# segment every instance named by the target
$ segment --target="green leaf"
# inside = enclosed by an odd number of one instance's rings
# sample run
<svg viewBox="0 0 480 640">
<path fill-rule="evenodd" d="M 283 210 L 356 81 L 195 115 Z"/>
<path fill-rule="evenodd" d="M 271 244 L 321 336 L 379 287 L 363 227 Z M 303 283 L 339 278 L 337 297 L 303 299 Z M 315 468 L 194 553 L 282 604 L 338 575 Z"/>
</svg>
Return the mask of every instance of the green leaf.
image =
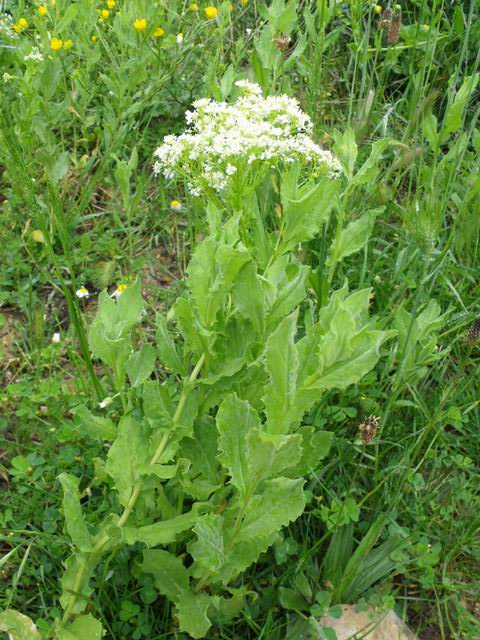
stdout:
<svg viewBox="0 0 480 640">
<path fill-rule="evenodd" d="M 180 630 L 186 632 L 193 638 L 204 638 L 211 626 L 211 622 L 207 616 L 207 611 L 212 602 L 212 597 L 204 593 L 198 593 L 186 592 L 175 603 L 178 609 L 176 616 L 179 622 Z"/>
<path fill-rule="evenodd" d="M 219 466 L 217 460 L 217 432 L 215 424 L 210 418 L 197 421 L 193 426 L 193 438 L 186 438 L 181 442 L 182 454 L 190 460 L 195 474 L 199 474 L 206 480 L 215 485 L 219 484 L 221 476 Z"/>
<path fill-rule="evenodd" d="M 85 435 L 98 440 L 105 440 L 110 441 L 114 440 L 117 434 L 117 428 L 112 420 L 109 418 L 101 416 L 96 416 L 89 411 L 84 405 L 78 405 L 70 409 L 70 413 L 79 419 L 76 423 L 77 427 L 80 432 L 80 435 Z"/>
<path fill-rule="evenodd" d="M 289 257 L 283 256 L 274 262 L 269 272 L 269 280 L 276 288 L 276 295 L 268 313 L 268 324 L 269 328 L 274 327 L 288 314 L 298 306 L 305 299 L 305 284 L 310 272 L 310 268 L 305 266 L 289 262 Z"/>
<path fill-rule="evenodd" d="M 173 372 L 183 375 L 186 373 L 185 368 L 177 352 L 175 343 L 168 329 L 166 318 L 161 313 L 157 313 L 156 318 L 156 338 L 157 348 L 162 365 Z"/>
<path fill-rule="evenodd" d="M 295 312 L 283 320 L 269 338 L 265 348 L 265 367 L 269 376 L 269 382 L 266 387 L 264 401 L 267 420 L 267 427 L 268 433 L 287 434 L 291 423 L 291 409 L 295 402 L 298 362 L 298 358 L 294 343 L 297 320 L 297 315 Z"/>
<path fill-rule="evenodd" d="M 275 478 L 267 481 L 261 494 L 253 496 L 247 507 L 238 538 L 240 540 L 246 540 L 269 537 L 276 533 L 284 526 L 295 520 L 302 514 L 305 507 L 305 496 L 303 491 L 304 479 Z"/>
<path fill-rule="evenodd" d="M 293 249 L 298 243 L 310 240 L 319 232 L 322 226 L 328 219 L 335 200 L 335 196 L 339 188 L 339 182 L 324 176 L 316 185 L 308 184 L 298 189 L 296 183 L 299 168 L 292 168 L 291 174 L 282 179 L 282 190 L 281 195 L 283 210 L 283 217 L 285 224 L 283 238 L 278 251 L 279 255 Z"/>
<path fill-rule="evenodd" d="M 379 166 L 381 157 L 385 149 L 390 146 L 397 143 L 389 139 L 381 139 L 373 143 L 370 154 L 368 158 L 356 173 L 351 181 L 349 186 L 356 186 L 373 181 L 376 177 L 379 171 Z"/>
<path fill-rule="evenodd" d="M 145 550 L 143 553 L 142 571 L 153 575 L 154 579 L 154 584 L 161 594 L 167 597 L 173 602 L 177 602 L 181 596 L 189 592 L 189 575 L 180 558 L 164 550 L 158 550 Z"/>
<path fill-rule="evenodd" d="M 214 573 L 220 570 L 223 566 L 225 562 L 225 555 L 223 529 L 223 518 L 218 514 L 210 513 L 200 517 L 194 527 L 194 531 L 197 537 L 196 541 L 190 545 L 189 551 L 196 563 L 202 570 L 210 573 Z"/>
<path fill-rule="evenodd" d="M 469 100 L 474 93 L 480 78 L 479 72 L 472 75 L 464 77 L 462 84 L 454 96 L 453 100 L 451 99 L 446 110 L 440 134 L 442 144 L 446 142 L 452 133 L 459 131 L 462 127 L 462 121 L 464 112 Z"/>
<path fill-rule="evenodd" d="M 343 134 L 337 130 L 334 130 L 333 135 L 335 142 L 333 146 L 333 150 L 341 164 L 345 175 L 349 181 L 352 179 L 356 160 L 358 153 L 358 148 L 355 139 L 355 135 L 351 126 L 348 126 Z"/>
<path fill-rule="evenodd" d="M 122 418 L 118 426 L 118 436 L 108 452 L 106 467 L 107 473 L 113 478 L 119 501 L 122 506 L 126 508 L 135 484 L 141 475 L 139 467 L 149 462 L 147 437 L 141 424 L 128 415 Z"/>
<path fill-rule="evenodd" d="M 57 636 L 58 640 L 101 640 L 103 636 L 103 628 L 101 623 L 90 614 L 87 614 L 76 618 L 66 629 L 60 629 Z"/>
<path fill-rule="evenodd" d="M 314 471 L 318 468 L 321 461 L 329 454 L 334 434 L 332 432 L 316 430 L 315 428 L 302 425 L 295 436 L 301 438 L 301 457 L 298 463 L 294 463 L 293 468 L 287 470 L 285 473 L 288 477 L 295 477 L 304 476 Z"/>
<path fill-rule="evenodd" d="M 243 494 L 247 492 L 251 481 L 248 462 L 246 439 L 246 435 L 251 428 L 260 428 L 260 420 L 256 412 L 247 401 L 240 400 L 236 395 L 231 395 L 220 404 L 216 419 L 217 428 L 219 433 L 218 445 L 220 453 L 218 457 L 223 466 L 228 470 L 233 485 Z"/>
<path fill-rule="evenodd" d="M 0 631 L 8 634 L 10 640 L 41 640 L 41 636 L 36 626 L 30 618 L 12 609 L 6 609 L 0 613 Z"/>
<path fill-rule="evenodd" d="M 72 596 L 75 596 L 75 603 L 71 614 L 78 614 L 83 612 L 87 605 L 90 596 L 93 590 L 89 584 L 92 577 L 95 565 L 91 562 L 92 554 L 82 553 L 78 553 L 70 556 L 65 563 L 66 570 L 61 580 L 62 588 L 62 595 L 60 599 L 61 606 L 65 609 L 69 603 Z M 81 573 L 83 577 L 80 588 L 77 582 L 77 577 Z"/>
<path fill-rule="evenodd" d="M 149 379 L 155 367 L 156 351 L 150 344 L 145 343 L 141 346 L 140 350 L 132 354 L 126 363 L 126 371 L 132 387 L 137 387 Z"/>
<path fill-rule="evenodd" d="M 265 320 L 265 296 L 257 274 L 256 264 L 252 261 L 248 261 L 240 270 L 235 282 L 232 294 L 235 307 L 244 320 L 250 321 L 254 326 L 256 331 L 259 336 L 263 336 Z"/>
<path fill-rule="evenodd" d="M 83 518 L 83 514 L 80 502 L 79 485 L 79 479 L 66 473 L 62 473 L 58 477 L 62 485 L 64 491 L 63 506 L 63 512 L 68 533 L 74 544 L 81 552 L 91 552 L 93 547 L 92 537 Z"/>
<path fill-rule="evenodd" d="M 192 511 L 167 520 L 162 521 L 136 528 L 134 527 L 123 527 L 124 540 L 130 545 L 140 541 L 150 547 L 157 546 L 163 544 L 169 544 L 175 542 L 177 535 L 192 528 L 199 518 L 198 509 Z"/>
<path fill-rule="evenodd" d="M 201 322 L 207 329 L 215 322 L 216 316 L 224 301 L 224 297 L 231 287 L 243 265 L 249 260 L 249 253 L 244 249 L 237 249 L 229 245 L 218 243 L 215 238 L 209 237 L 200 244 L 195 251 L 188 268 L 188 285 L 200 314 Z"/>
<path fill-rule="evenodd" d="M 333 243 L 326 261 L 327 266 L 338 263 L 348 256 L 357 252 L 364 247 L 371 235 L 376 217 L 384 211 L 385 207 L 380 207 L 364 213 L 361 217 L 347 225 L 340 233 L 338 238 Z"/>
</svg>

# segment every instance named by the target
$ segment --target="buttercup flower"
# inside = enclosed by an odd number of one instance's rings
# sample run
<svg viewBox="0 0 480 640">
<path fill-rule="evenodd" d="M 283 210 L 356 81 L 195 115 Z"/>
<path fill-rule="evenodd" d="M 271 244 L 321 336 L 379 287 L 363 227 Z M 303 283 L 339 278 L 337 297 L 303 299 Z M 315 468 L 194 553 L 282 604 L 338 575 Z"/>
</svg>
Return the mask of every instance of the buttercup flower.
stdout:
<svg viewBox="0 0 480 640">
<path fill-rule="evenodd" d="M 374 11 L 377 15 L 378 14 L 382 13 L 382 6 L 378 5 L 374 5 Z"/>
<path fill-rule="evenodd" d="M 64 43 L 63 48 L 66 50 L 68 50 L 72 48 L 73 46 L 73 42 L 71 39 L 67 39 Z"/>
<path fill-rule="evenodd" d="M 28 23 L 26 19 L 22 17 L 18 20 L 18 22 L 17 23 L 22 30 L 27 28 L 28 27 Z"/>
<path fill-rule="evenodd" d="M 165 30 L 161 27 L 157 27 L 153 33 L 153 36 L 157 38 L 163 37 L 165 34 Z"/>
<path fill-rule="evenodd" d="M 116 1 L 114 0 L 107 0 L 107 6 L 109 9 L 113 9 L 115 6 L 116 5 Z"/>
<path fill-rule="evenodd" d="M 82 285 L 75 293 L 75 294 L 79 299 L 88 298 L 90 294 L 87 288 L 83 286 Z"/>
<path fill-rule="evenodd" d="M 241 0 L 241 4 L 245 6 L 249 3 L 249 0 Z"/>
<path fill-rule="evenodd" d="M 231 182 L 240 176 L 246 185 L 254 185 L 269 169 L 297 162 L 307 166 L 313 175 L 328 174 L 333 177 L 340 173 L 340 164 L 333 154 L 314 143 L 310 136 L 313 127 L 309 117 L 302 112 L 297 101 L 286 95 L 263 97 L 260 86 L 243 80 L 236 83 L 243 93 L 233 104 L 205 99 L 197 100 L 194 104 L 194 110 L 186 112 L 187 131 L 179 136 L 169 135 L 165 137 L 163 143 L 155 152 L 156 162 L 153 168 L 157 174 L 161 172 L 168 179 L 180 176 L 186 179 L 187 187 L 192 195 L 198 196 L 207 187 L 220 193 L 228 188 Z"/>
<path fill-rule="evenodd" d="M 63 46 L 63 41 L 57 37 L 53 37 L 50 42 L 50 47 L 53 51 L 57 51 L 61 49 Z"/>
<path fill-rule="evenodd" d="M 91 41 L 94 42 L 98 41 L 97 40 L 97 35 L 93 34 L 91 37 Z"/>
<path fill-rule="evenodd" d="M 37 7 L 37 12 L 40 17 L 44 17 L 47 15 L 48 11 L 46 7 L 42 5 L 41 5 Z"/>
<path fill-rule="evenodd" d="M 194 2 L 190 5 L 190 9 L 193 11 L 198 11 L 198 4 Z"/>
<path fill-rule="evenodd" d="M 184 39 L 183 33 L 178 33 L 176 37 L 176 40 L 177 44 L 182 44 Z"/>
<path fill-rule="evenodd" d="M 218 9 L 212 6 L 208 6 L 203 9 L 208 20 L 212 20 L 216 18 L 218 14 Z"/>
<path fill-rule="evenodd" d="M 144 33 L 147 27 L 147 21 L 144 17 L 140 19 L 136 19 L 133 24 L 134 28 L 138 31 Z"/>
<path fill-rule="evenodd" d="M 110 14 L 110 11 L 106 9 L 102 9 L 100 13 L 101 17 L 105 20 L 109 18 Z"/>
<path fill-rule="evenodd" d="M 180 201 L 173 199 L 170 203 L 170 208 L 173 210 L 177 211 L 181 210 L 182 206 Z"/>
</svg>

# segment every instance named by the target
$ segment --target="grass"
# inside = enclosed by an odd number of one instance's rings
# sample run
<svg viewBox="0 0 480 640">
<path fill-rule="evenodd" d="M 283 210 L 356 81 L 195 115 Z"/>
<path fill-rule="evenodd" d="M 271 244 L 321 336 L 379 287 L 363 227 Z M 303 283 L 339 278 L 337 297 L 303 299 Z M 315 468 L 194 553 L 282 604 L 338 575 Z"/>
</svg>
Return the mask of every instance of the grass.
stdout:
<svg viewBox="0 0 480 640">
<path fill-rule="evenodd" d="M 106 383 L 88 351 L 85 333 L 99 290 L 141 277 L 149 311 L 168 307 L 179 291 L 192 248 L 205 232 L 205 215 L 199 203 L 185 194 L 183 185 L 152 176 L 152 152 L 166 133 L 183 130 L 183 113 L 199 96 L 229 97 L 235 77 L 254 77 L 266 92 L 296 94 L 314 122 L 316 137 L 329 148 L 351 126 L 362 165 L 377 140 L 393 140 L 381 151 L 379 170 L 342 200 L 346 216 L 353 218 L 374 207 L 384 207 L 365 250 L 344 260 L 329 280 L 334 289 L 347 280 L 351 285 L 373 287 L 372 310 L 401 335 L 378 366 L 358 386 L 324 396 L 305 422 L 335 431 L 334 451 L 307 486 L 314 496 L 304 515 L 284 532 L 283 539 L 241 579 L 256 592 L 236 622 L 217 629 L 212 636 L 224 639 L 293 637 L 292 617 L 319 613 L 342 599 L 329 589 L 329 555 L 357 548 L 360 564 L 363 547 L 399 539 L 398 548 L 375 561 L 378 579 L 355 592 L 353 575 L 346 575 L 344 592 L 355 602 L 373 601 L 396 607 L 424 640 L 479 637 L 479 431 L 478 343 L 468 344 L 463 334 L 480 315 L 478 272 L 480 252 L 478 82 L 480 24 L 478 3 L 411 0 L 378 16 L 368 2 L 291 2 L 295 10 L 283 18 L 263 2 L 221 4 L 219 19 L 210 22 L 184 2 L 118 2 L 108 20 L 99 20 L 97 2 L 72 3 L 56 0 L 42 19 L 31 4 L 12 2 L 8 8 L 15 21 L 24 15 L 30 26 L 13 38 L 9 27 L 0 27 L 0 57 L 5 74 L 0 121 L 0 190 L 2 253 L 0 272 L 0 480 L 2 484 L 0 605 L 29 613 L 40 627 L 60 614 L 58 582 L 70 543 L 63 530 L 58 474 L 67 470 L 82 478 L 82 500 L 108 512 L 91 471 L 102 449 L 84 440 L 70 409 L 80 402 L 94 406 Z M 136 548 L 108 557 L 96 575 L 97 587 L 90 606 L 107 630 L 107 638 L 181 638 L 150 578 L 136 570 Z M 330 229 L 302 249 L 302 260 L 318 269 L 313 288 L 322 291 L 328 278 L 322 271 Z M 380 432 L 369 445 L 361 444 L 357 425 L 371 413 L 380 417 Z M 54 52 L 48 47 L 51 36 L 73 39 L 73 49 Z M 88 301 L 78 301 L 72 293 L 83 284 L 94 294 Z M 136 33 L 131 23 L 141 15 L 148 19 L 148 32 Z M 385 515 L 390 524 L 376 539 L 372 524 Z M 43 62 L 25 60 L 34 45 L 43 52 Z M 277 48 L 283 32 L 291 37 L 285 52 Z M 167 31 L 163 38 L 153 38 L 151 30 L 158 25 Z M 180 213 L 168 207 L 173 198 L 183 202 Z M 395 43 L 395 23 L 400 14 L 402 25 Z"/>
</svg>

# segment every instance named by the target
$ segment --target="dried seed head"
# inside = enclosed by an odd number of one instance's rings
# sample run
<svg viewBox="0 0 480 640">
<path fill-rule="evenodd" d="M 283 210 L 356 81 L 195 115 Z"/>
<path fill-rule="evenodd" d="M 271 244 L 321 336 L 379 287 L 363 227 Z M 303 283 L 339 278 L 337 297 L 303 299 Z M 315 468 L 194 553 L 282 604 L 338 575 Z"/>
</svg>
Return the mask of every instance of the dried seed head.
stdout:
<svg viewBox="0 0 480 640">
<path fill-rule="evenodd" d="M 283 52 L 287 50 L 289 47 L 291 42 L 291 38 L 289 35 L 285 34 L 280 34 L 275 41 L 275 45 L 278 50 Z"/>
<path fill-rule="evenodd" d="M 401 14 L 396 12 L 392 17 L 390 24 L 387 30 L 387 41 L 388 45 L 394 45 L 398 43 L 401 25 L 402 25 Z"/>
<path fill-rule="evenodd" d="M 358 429 L 364 445 L 369 444 L 377 434 L 379 428 L 380 418 L 374 415 L 370 415 L 361 422 Z"/>
<path fill-rule="evenodd" d="M 480 339 L 480 318 L 477 318 L 472 324 L 465 332 L 465 339 L 468 345 L 472 346 L 477 343 Z"/>
</svg>

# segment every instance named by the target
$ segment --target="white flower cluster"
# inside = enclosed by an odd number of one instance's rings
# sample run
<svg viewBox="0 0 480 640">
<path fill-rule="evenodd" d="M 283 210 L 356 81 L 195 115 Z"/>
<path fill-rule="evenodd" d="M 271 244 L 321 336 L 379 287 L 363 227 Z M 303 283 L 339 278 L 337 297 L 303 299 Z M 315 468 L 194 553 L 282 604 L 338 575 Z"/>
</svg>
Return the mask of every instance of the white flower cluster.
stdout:
<svg viewBox="0 0 480 640">
<path fill-rule="evenodd" d="M 4 38 L 12 40 L 19 37 L 17 33 L 12 29 L 13 19 L 11 15 L 7 13 L 0 11 L 0 35 Z M 10 48 L 10 47 L 0 44 L 0 47 Z"/>
<path fill-rule="evenodd" d="M 340 166 L 334 155 L 315 144 L 311 138 L 312 125 L 308 116 L 302 112 L 297 101 L 285 95 L 263 97 L 259 85 L 243 80 L 236 83 L 243 93 L 233 104 L 205 99 L 194 102 L 194 110 L 186 113 L 188 130 L 179 136 L 171 135 L 165 137 L 162 145 L 155 151 L 156 161 L 154 167 L 155 173 L 162 173 L 168 179 L 178 176 L 186 177 L 188 190 L 194 195 L 199 195 L 207 186 L 219 193 L 230 187 L 237 176 L 245 184 L 252 184 L 271 167 L 277 167 L 297 161 L 310 165 L 312 172 L 327 172 L 333 176 L 340 172 Z"/>
<path fill-rule="evenodd" d="M 27 61 L 42 62 L 44 59 L 42 54 L 38 48 L 34 46 L 29 54 L 25 56 L 24 60 Z"/>
</svg>

